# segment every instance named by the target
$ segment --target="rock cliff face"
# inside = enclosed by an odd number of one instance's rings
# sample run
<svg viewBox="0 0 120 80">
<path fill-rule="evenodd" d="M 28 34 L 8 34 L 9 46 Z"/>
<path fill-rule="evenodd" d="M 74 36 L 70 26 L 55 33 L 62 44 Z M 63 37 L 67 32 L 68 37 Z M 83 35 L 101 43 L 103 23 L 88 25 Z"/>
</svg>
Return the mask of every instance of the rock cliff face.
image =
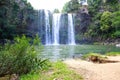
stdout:
<svg viewBox="0 0 120 80">
<path fill-rule="evenodd" d="M 84 34 L 88 29 L 90 22 L 91 19 L 89 14 L 87 8 L 82 8 L 82 9 L 78 11 L 75 15 L 74 20 L 75 24 L 76 38 L 76 42 L 79 43 L 81 42 L 82 43 L 86 41 L 87 40 L 88 41 L 87 37 L 86 39 L 84 35 Z"/>
<path fill-rule="evenodd" d="M 90 23 L 90 18 L 89 14 L 85 13 L 82 13 L 81 11 L 80 16 L 80 24 L 81 32 L 84 33 L 85 33 Z"/>
</svg>

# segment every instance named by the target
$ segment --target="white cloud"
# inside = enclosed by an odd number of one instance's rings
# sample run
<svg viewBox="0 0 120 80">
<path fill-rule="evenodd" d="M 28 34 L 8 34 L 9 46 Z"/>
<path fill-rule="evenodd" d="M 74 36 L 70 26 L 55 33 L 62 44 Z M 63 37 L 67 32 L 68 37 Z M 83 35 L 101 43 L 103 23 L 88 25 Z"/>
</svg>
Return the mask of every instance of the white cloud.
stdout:
<svg viewBox="0 0 120 80">
<path fill-rule="evenodd" d="M 61 10 L 65 3 L 71 0 L 28 0 L 28 2 L 30 2 L 35 9 L 41 9 L 54 10 L 56 8 L 60 10 Z"/>
</svg>

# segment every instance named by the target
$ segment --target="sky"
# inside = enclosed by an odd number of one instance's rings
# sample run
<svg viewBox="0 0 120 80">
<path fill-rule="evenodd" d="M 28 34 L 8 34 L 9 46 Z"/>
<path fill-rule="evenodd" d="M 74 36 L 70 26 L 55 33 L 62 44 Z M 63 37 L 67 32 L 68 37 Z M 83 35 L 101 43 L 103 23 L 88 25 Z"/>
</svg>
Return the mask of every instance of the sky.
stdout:
<svg viewBox="0 0 120 80">
<path fill-rule="evenodd" d="M 35 9 L 44 9 L 51 10 L 51 11 L 55 9 L 63 10 L 62 9 L 62 8 L 66 2 L 71 1 L 69 0 L 28 0 L 28 3 L 29 1 L 34 8 Z"/>
</svg>

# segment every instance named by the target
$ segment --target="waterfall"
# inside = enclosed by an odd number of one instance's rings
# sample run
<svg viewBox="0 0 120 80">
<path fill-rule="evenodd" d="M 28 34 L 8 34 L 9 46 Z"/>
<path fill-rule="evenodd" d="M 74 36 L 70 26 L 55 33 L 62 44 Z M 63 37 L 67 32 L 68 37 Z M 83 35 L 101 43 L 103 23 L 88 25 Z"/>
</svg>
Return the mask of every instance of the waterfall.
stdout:
<svg viewBox="0 0 120 80">
<path fill-rule="evenodd" d="M 75 37 L 74 30 L 73 21 L 72 14 L 68 14 L 68 44 L 71 45 L 75 45 Z"/>
<path fill-rule="evenodd" d="M 39 35 L 42 39 L 42 34 L 40 33 L 43 33 L 43 29 L 44 31 L 42 23 L 45 23 L 43 22 L 44 18 L 43 13 L 44 15 L 44 10 L 40 10 L 42 11 L 39 11 L 38 19 L 38 23 L 39 27 L 38 25 L 39 33 Z"/>
<path fill-rule="evenodd" d="M 59 41 L 59 35 L 60 23 L 61 14 L 53 14 L 53 20 L 52 29 L 53 33 L 52 31 L 53 43 L 53 45 L 59 45 L 60 44 Z"/>
<path fill-rule="evenodd" d="M 49 19 L 49 13 L 46 9 L 44 12 L 45 12 L 45 39 L 46 37 L 45 41 L 46 39 L 45 43 L 46 45 L 50 45 L 51 43 L 51 32 Z"/>
<path fill-rule="evenodd" d="M 49 12 L 51 11 L 45 10 L 38 10 L 40 11 L 36 11 L 35 21 L 33 25 L 32 26 L 32 30 L 33 28 L 35 32 L 38 33 L 41 39 L 41 42 L 46 45 L 55 45 L 64 44 L 75 45 L 75 39 L 74 28 L 72 14 L 65 14 L 55 13 L 53 14 Z"/>
</svg>

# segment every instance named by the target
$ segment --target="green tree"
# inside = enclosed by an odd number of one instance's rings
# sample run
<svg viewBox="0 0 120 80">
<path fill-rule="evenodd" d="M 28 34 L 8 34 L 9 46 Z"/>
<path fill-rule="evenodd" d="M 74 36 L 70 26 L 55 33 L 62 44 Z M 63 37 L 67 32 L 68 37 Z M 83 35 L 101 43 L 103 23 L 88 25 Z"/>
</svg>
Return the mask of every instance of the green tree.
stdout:
<svg viewBox="0 0 120 80">
<path fill-rule="evenodd" d="M 56 13 L 60 13 L 61 12 L 57 9 L 53 9 L 55 10 L 52 12 Z"/>
<path fill-rule="evenodd" d="M 117 11 L 113 13 L 112 16 L 112 22 L 113 32 L 112 36 L 116 38 L 119 38 L 120 36 L 120 11 Z"/>
<path fill-rule="evenodd" d="M 0 77 L 2 77 L 6 75 L 17 74 L 21 75 L 22 74 L 26 74 L 31 72 L 35 72 L 34 73 L 38 71 L 39 70 L 43 70 L 48 68 L 48 66 L 47 61 L 49 60 L 42 60 L 42 59 L 38 57 L 37 50 L 35 46 L 39 43 L 40 43 L 39 38 L 38 40 L 38 36 L 35 36 L 37 37 L 33 40 L 29 38 L 28 38 L 24 35 L 21 37 L 15 37 L 14 42 L 15 43 L 11 44 L 9 42 L 4 45 L 0 51 Z M 38 45 L 40 46 L 39 49 L 40 50 L 42 50 L 42 45 Z"/>
<path fill-rule="evenodd" d="M 120 11 L 117 11 L 113 13 L 112 16 L 112 26 L 114 27 L 116 31 L 119 30 L 120 30 Z"/>
<path fill-rule="evenodd" d="M 103 4 L 102 0 L 88 0 L 88 6 L 89 14 L 92 16 L 93 20 L 95 16 L 98 12 L 99 14 L 100 8 L 101 10 L 101 7 Z"/>
<path fill-rule="evenodd" d="M 65 13 L 68 12 L 66 13 L 73 12 L 77 12 L 79 9 L 80 5 L 78 0 L 72 0 L 68 2 L 67 2 L 64 6 L 62 10 L 63 13 Z"/>
<path fill-rule="evenodd" d="M 105 3 L 106 9 L 109 11 L 114 12 L 118 10 L 120 10 L 120 7 L 119 0 L 106 0 Z"/>
<path fill-rule="evenodd" d="M 33 21 L 33 18 L 30 16 L 35 14 L 34 13 L 32 6 L 31 7 L 30 3 L 27 3 L 27 0 L 17 0 L 19 1 L 15 0 L 0 0 L 0 35 L 1 39 L 5 39 L 5 38 L 9 39 L 13 39 L 14 36 L 19 35 L 19 32 L 21 35 L 21 29 L 25 29 L 23 30 L 27 29 L 27 27 L 29 24 L 30 23 Z"/>
<path fill-rule="evenodd" d="M 112 24 L 111 19 L 112 13 L 107 11 L 103 13 L 101 17 L 101 21 L 100 19 L 101 23 L 101 28 L 99 28 L 103 31 L 108 31 L 111 27 L 111 22 Z"/>
</svg>

